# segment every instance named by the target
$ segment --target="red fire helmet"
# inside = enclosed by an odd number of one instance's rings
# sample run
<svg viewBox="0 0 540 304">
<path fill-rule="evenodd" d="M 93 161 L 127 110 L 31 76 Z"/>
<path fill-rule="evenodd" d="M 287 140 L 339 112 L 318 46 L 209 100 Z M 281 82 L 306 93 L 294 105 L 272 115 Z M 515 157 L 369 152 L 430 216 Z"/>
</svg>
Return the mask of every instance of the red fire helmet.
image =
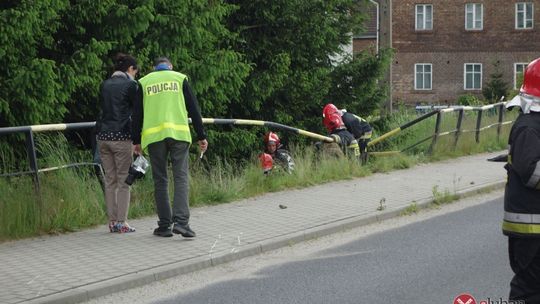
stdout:
<svg viewBox="0 0 540 304">
<path fill-rule="evenodd" d="M 261 164 L 261 166 L 265 172 L 268 171 L 270 171 L 273 167 L 273 159 L 271 155 L 266 153 L 262 153 L 259 157 Z"/>
<path fill-rule="evenodd" d="M 529 63 L 524 73 L 523 83 L 520 89 L 520 93 L 511 100 L 506 104 L 506 108 L 510 109 L 514 107 L 519 107 L 524 114 L 527 114 L 531 112 L 540 112 L 540 58 L 538 58 Z"/>
<path fill-rule="evenodd" d="M 268 145 L 269 142 L 274 142 L 278 148 L 280 144 L 280 140 L 277 134 L 273 132 L 267 132 L 264 137 L 264 141 L 265 145 Z"/>
<path fill-rule="evenodd" d="M 540 58 L 538 58 L 529 63 L 524 73 L 523 83 L 520 92 L 540 98 Z"/>
<path fill-rule="evenodd" d="M 331 132 L 337 128 L 343 127 L 344 125 L 343 121 L 341 117 L 341 113 L 338 108 L 334 105 L 330 103 L 326 105 L 323 109 L 323 123 L 329 132 Z"/>
</svg>

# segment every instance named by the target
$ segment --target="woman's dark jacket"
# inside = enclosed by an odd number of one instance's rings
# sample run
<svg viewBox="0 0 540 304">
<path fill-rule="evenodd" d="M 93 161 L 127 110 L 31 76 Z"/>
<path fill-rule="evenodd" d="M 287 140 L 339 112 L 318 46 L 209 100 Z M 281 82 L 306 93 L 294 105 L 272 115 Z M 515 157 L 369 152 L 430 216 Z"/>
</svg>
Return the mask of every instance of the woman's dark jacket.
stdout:
<svg viewBox="0 0 540 304">
<path fill-rule="evenodd" d="M 138 85 L 136 81 L 129 78 L 126 73 L 121 74 L 116 72 L 112 77 L 102 82 L 100 89 L 100 99 L 101 109 L 100 118 L 96 125 L 96 130 L 98 133 L 113 132 L 122 132 L 131 135 L 131 117 L 133 104 L 137 95 Z"/>
</svg>

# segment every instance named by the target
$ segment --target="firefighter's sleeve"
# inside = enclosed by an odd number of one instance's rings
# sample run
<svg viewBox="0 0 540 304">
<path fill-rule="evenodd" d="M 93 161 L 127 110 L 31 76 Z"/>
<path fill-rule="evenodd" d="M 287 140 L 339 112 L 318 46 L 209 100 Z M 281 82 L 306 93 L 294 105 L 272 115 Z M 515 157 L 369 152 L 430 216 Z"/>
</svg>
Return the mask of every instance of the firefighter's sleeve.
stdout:
<svg viewBox="0 0 540 304">
<path fill-rule="evenodd" d="M 521 181 L 526 187 L 540 189 L 540 135 L 535 129 L 527 128 L 518 134 L 511 146 L 511 158 L 510 160 L 512 168 L 518 175 L 520 177 Z"/>
<path fill-rule="evenodd" d="M 330 134 L 329 137 L 333 138 L 335 143 L 341 144 L 341 137 L 339 135 L 335 134 Z"/>
</svg>

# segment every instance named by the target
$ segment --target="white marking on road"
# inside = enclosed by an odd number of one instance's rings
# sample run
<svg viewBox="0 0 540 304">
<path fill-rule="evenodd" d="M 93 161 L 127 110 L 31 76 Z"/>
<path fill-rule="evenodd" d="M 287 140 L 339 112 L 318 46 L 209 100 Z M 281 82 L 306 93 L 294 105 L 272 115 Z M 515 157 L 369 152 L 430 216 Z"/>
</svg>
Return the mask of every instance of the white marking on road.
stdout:
<svg viewBox="0 0 540 304">
<path fill-rule="evenodd" d="M 28 285 L 32 283 L 41 276 L 39 275 L 38 275 L 33 278 L 33 279 L 26 283 Z"/>
</svg>

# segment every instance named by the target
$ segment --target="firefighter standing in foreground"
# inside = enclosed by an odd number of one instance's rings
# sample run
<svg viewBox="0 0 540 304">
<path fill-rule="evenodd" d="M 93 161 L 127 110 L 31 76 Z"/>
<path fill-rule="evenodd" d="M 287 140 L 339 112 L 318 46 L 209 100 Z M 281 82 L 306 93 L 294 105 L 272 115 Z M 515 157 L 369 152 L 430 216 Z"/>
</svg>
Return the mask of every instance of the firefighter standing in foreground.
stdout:
<svg viewBox="0 0 540 304">
<path fill-rule="evenodd" d="M 515 274 L 510 284 L 509 300 L 523 300 L 527 303 L 540 303 L 540 57 L 529 64 L 524 74 L 523 84 L 518 95 L 507 104 L 507 108 L 520 107 L 520 113 L 511 130 L 509 138 L 509 149 L 508 162 L 506 166 L 508 177 L 505 189 L 504 208 L 503 233 L 508 236 L 509 263 Z"/>
</svg>

